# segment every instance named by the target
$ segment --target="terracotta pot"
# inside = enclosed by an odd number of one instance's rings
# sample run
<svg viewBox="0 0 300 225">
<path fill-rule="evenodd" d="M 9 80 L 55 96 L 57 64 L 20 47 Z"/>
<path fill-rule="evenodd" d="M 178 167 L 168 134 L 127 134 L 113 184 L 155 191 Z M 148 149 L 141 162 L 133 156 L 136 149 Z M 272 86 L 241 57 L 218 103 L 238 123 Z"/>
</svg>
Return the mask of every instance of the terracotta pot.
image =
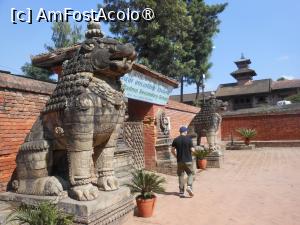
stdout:
<svg viewBox="0 0 300 225">
<path fill-rule="evenodd" d="M 250 139 L 249 138 L 245 138 L 244 143 L 246 144 L 244 145 L 249 145 L 250 143 Z"/>
<path fill-rule="evenodd" d="M 197 160 L 198 168 L 201 169 L 205 170 L 207 166 L 207 159 L 199 159 Z"/>
<path fill-rule="evenodd" d="M 137 197 L 136 200 L 138 211 L 138 215 L 141 217 L 150 217 L 152 216 L 156 201 L 156 196 L 152 196 L 154 197 L 150 199 L 142 199 L 141 197 Z"/>
</svg>

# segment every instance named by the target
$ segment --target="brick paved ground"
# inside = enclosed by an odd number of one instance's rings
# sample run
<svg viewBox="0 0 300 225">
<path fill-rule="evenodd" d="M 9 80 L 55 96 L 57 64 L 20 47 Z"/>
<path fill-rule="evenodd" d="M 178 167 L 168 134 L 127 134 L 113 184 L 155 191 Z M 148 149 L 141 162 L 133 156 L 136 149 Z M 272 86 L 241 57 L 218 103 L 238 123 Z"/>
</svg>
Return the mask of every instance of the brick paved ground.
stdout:
<svg viewBox="0 0 300 225">
<path fill-rule="evenodd" d="M 146 219 L 135 217 L 130 217 L 124 225 L 149 225 L 153 224 L 160 225 L 300 225 L 300 148 L 261 148 L 261 149 L 249 151 L 226 151 L 225 155 L 223 168 L 219 169 L 211 169 L 201 172 L 198 171 L 194 185 L 195 197 L 182 199 L 175 195 L 177 191 L 177 177 L 167 176 L 168 184 L 166 185 L 168 194 L 159 196 L 154 216 Z"/>
</svg>

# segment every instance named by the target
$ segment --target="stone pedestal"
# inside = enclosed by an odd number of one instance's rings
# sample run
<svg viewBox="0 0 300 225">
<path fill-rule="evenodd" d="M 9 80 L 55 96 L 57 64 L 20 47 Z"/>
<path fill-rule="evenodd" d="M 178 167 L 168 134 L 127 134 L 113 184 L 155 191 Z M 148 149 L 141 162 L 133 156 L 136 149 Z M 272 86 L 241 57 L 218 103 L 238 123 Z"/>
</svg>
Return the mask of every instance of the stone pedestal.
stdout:
<svg viewBox="0 0 300 225">
<path fill-rule="evenodd" d="M 219 168 L 221 167 L 220 156 L 208 156 L 207 159 L 207 168 Z"/>
<path fill-rule="evenodd" d="M 120 185 L 123 185 L 127 183 L 130 183 L 131 177 L 132 179 L 131 173 L 134 169 L 133 165 L 132 148 L 128 147 L 123 138 L 122 139 L 118 139 L 117 144 L 117 148 L 114 154 L 114 168 L 116 176 Z"/>
<path fill-rule="evenodd" d="M 114 225 L 121 224 L 128 214 L 131 213 L 134 207 L 133 198 L 130 193 L 129 188 L 125 187 L 121 187 L 121 188 L 115 191 L 107 192 L 101 191 L 98 198 L 92 201 L 77 201 L 72 199 L 68 197 L 62 197 L 42 196 L 26 195 L 18 194 L 10 192 L 0 193 L 0 200 L 13 205 L 17 202 L 21 203 L 34 204 L 46 200 L 51 201 L 55 203 L 65 212 L 74 215 L 74 224 L 81 225 Z"/>
<path fill-rule="evenodd" d="M 155 170 L 160 173 L 171 175 L 176 175 L 177 173 L 177 164 L 176 159 L 172 156 L 170 148 L 171 143 L 171 139 L 167 136 L 164 136 L 160 134 L 158 137 L 155 147 L 156 149 L 156 166 Z"/>
<path fill-rule="evenodd" d="M 207 159 L 207 168 L 221 168 L 221 158 L 223 157 L 223 153 L 219 150 L 215 150 L 217 151 L 214 151 L 206 157 Z"/>
<path fill-rule="evenodd" d="M 177 175 L 177 164 L 176 159 L 173 160 L 169 159 L 167 160 L 157 160 L 156 164 L 156 168 L 155 170 L 159 173 L 167 174 L 170 175 L 174 176 Z"/>
</svg>

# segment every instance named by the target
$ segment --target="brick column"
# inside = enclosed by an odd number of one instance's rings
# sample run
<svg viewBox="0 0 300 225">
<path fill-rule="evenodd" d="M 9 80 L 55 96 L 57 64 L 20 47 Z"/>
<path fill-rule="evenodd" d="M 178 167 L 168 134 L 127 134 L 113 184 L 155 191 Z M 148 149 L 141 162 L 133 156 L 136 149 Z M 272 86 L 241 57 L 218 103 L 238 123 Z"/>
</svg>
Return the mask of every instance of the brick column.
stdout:
<svg viewBox="0 0 300 225">
<path fill-rule="evenodd" d="M 155 115 L 157 111 L 161 108 L 164 108 L 164 106 L 155 105 L 151 103 L 144 102 L 132 99 L 128 99 L 128 108 L 129 116 L 130 120 L 137 121 L 142 121 L 143 123 L 144 145 L 144 149 L 145 165 L 146 169 L 152 170 L 155 169 L 156 165 L 156 151 L 155 147 L 156 141 L 156 134 Z"/>
</svg>

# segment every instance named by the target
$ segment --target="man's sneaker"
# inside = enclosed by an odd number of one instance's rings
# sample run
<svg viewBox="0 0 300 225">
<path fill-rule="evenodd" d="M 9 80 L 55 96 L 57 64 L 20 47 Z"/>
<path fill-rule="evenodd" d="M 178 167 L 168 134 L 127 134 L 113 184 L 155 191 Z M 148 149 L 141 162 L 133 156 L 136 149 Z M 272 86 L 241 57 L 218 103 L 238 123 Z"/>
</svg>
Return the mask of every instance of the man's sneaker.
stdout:
<svg viewBox="0 0 300 225">
<path fill-rule="evenodd" d="M 184 198 L 185 196 L 184 197 L 184 192 L 180 192 L 179 195 L 180 198 Z"/>
<path fill-rule="evenodd" d="M 187 191 L 189 194 L 191 198 L 192 196 L 193 198 L 194 194 L 192 190 L 191 186 L 187 186 L 186 192 Z"/>
</svg>

